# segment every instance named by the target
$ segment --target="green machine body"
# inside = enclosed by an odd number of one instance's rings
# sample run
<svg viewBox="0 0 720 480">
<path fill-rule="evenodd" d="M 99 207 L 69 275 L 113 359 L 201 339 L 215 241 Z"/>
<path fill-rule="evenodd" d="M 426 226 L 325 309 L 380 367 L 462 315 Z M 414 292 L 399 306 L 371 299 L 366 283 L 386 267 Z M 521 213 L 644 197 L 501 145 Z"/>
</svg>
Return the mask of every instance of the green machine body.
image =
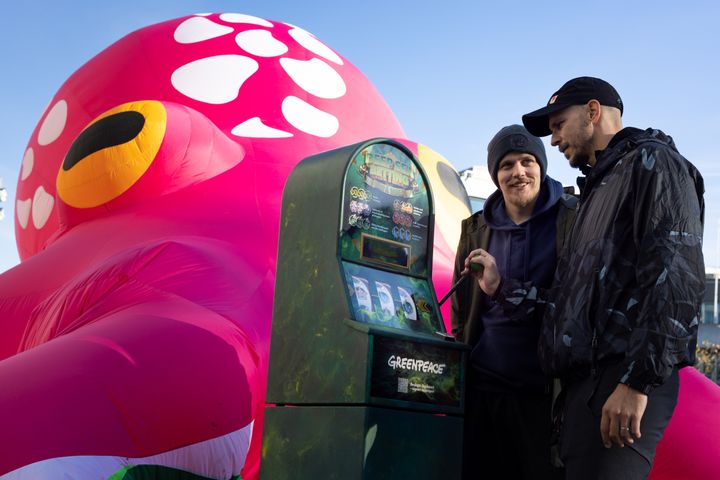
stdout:
<svg viewBox="0 0 720 480">
<path fill-rule="evenodd" d="M 308 478 L 377 479 L 384 478 L 447 479 L 460 478 L 466 346 L 455 342 L 445 329 L 432 283 L 433 197 L 427 178 L 413 153 L 401 142 L 385 139 L 375 139 L 308 157 L 296 166 L 286 184 L 283 196 L 264 427 L 261 479 Z"/>
</svg>

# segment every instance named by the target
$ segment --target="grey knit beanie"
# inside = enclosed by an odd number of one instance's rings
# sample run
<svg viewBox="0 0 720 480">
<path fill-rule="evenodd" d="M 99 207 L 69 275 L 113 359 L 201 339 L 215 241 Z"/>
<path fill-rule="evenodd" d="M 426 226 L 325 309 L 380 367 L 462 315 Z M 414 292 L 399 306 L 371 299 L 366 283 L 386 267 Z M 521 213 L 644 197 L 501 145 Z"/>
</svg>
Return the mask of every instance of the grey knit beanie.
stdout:
<svg viewBox="0 0 720 480">
<path fill-rule="evenodd" d="M 497 174 L 500 162 L 507 153 L 513 152 L 528 153 L 534 156 L 541 169 L 541 181 L 545 179 L 547 167 L 547 160 L 544 146 L 540 138 L 534 136 L 527 131 L 523 126 L 515 124 L 502 128 L 492 139 L 488 145 L 488 155 L 487 162 L 488 170 L 494 183 L 498 185 L 497 178 Z"/>
</svg>

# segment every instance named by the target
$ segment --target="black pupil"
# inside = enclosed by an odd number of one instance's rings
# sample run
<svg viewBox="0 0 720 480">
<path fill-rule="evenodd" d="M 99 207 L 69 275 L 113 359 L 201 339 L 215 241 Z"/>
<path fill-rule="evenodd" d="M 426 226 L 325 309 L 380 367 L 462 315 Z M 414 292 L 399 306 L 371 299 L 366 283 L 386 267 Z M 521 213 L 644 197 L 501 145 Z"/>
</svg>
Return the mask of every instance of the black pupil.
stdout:
<svg viewBox="0 0 720 480">
<path fill-rule="evenodd" d="M 142 130 L 146 119 L 141 113 L 134 111 L 128 111 L 111 115 L 100 120 L 83 131 L 72 144 L 64 160 L 62 167 L 66 172 L 87 156 L 102 149 L 125 143 L 136 137 Z"/>
</svg>

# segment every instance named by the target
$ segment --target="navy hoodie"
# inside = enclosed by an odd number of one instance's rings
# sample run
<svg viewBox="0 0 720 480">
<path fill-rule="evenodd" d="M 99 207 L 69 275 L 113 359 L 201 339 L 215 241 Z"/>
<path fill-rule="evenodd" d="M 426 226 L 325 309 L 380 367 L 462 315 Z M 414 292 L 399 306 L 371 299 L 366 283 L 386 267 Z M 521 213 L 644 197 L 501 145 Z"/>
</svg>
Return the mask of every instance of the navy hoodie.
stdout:
<svg viewBox="0 0 720 480">
<path fill-rule="evenodd" d="M 501 192 L 497 190 L 486 201 L 483 213 L 484 219 L 491 232 L 488 250 L 495 258 L 501 277 L 533 282 L 536 285 L 547 288 L 551 285 L 556 265 L 556 220 L 559 201 L 563 192 L 561 183 L 547 176 L 541 185 L 540 193 L 531 218 L 518 226 L 508 217 Z M 477 343 L 471 352 L 470 361 L 473 371 L 470 377 L 474 386 L 491 391 L 543 391 L 548 383 L 548 378 L 541 371 L 537 354 L 537 347 L 540 330 L 540 319 L 529 317 L 520 321 L 508 319 L 501 306 L 485 296 L 482 320 L 482 332 Z"/>
</svg>

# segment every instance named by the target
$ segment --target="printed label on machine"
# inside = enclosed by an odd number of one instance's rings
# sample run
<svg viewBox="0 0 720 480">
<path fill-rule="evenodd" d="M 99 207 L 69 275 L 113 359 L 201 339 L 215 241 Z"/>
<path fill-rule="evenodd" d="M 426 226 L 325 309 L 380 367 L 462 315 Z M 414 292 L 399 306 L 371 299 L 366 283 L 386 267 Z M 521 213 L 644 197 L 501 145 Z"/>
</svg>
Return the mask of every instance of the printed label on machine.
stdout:
<svg viewBox="0 0 720 480">
<path fill-rule="evenodd" d="M 441 348 L 433 345 L 412 341 L 375 335 L 373 341 L 371 397 L 456 407 L 461 406 L 461 368 L 460 364 L 461 354 L 459 350 Z"/>
</svg>

